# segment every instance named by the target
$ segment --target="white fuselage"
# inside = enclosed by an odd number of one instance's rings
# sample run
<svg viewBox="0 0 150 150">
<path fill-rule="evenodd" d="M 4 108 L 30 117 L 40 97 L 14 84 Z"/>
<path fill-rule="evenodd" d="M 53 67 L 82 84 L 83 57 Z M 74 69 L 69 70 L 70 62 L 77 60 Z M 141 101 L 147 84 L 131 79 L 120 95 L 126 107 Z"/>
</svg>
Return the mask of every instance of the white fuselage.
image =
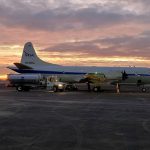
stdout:
<svg viewBox="0 0 150 150">
<path fill-rule="evenodd" d="M 23 70 L 15 69 L 16 72 L 23 73 L 37 73 L 42 74 L 46 76 L 55 75 L 59 77 L 64 81 L 74 82 L 75 81 L 77 82 L 83 78 L 86 74 L 91 73 L 101 73 L 108 74 L 108 75 L 113 73 L 116 72 L 120 73 L 124 71 L 128 74 L 130 78 L 128 79 L 135 78 L 136 76 L 136 80 L 141 79 L 142 77 L 142 79 L 146 78 L 146 81 L 148 78 L 150 82 L 150 70 L 149 68 L 135 67 L 104 67 L 86 66 L 66 66 L 54 65 L 50 66 L 46 65 L 48 66 L 34 66 L 34 69 L 27 69 Z M 129 80 L 125 81 L 128 82 L 128 81 Z"/>
</svg>

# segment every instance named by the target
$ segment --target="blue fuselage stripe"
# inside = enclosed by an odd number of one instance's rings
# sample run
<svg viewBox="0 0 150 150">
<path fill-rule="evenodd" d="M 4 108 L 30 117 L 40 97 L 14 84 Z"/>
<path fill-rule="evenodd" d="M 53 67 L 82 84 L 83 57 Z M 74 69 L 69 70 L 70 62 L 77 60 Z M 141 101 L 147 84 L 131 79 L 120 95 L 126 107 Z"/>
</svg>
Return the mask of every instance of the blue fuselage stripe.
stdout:
<svg viewBox="0 0 150 150">
<path fill-rule="evenodd" d="M 39 70 L 25 69 L 12 69 L 15 71 L 19 73 L 31 73 L 46 74 L 52 74 L 63 75 L 61 74 L 68 75 L 84 75 L 89 73 L 83 72 L 67 72 L 63 71 L 65 72 L 61 71 L 49 71 Z M 142 73 L 138 74 L 128 74 L 127 72 L 127 76 L 144 76 L 144 77 L 148 76 L 146 77 L 150 76 L 150 74 L 140 74 Z"/>
<path fill-rule="evenodd" d="M 15 69 L 13 70 L 19 73 L 32 73 L 45 74 L 60 74 L 73 75 L 84 75 L 87 73 L 81 72 L 68 72 L 54 71 L 48 71 L 34 70 L 20 69 Z"/>
<path fill-rule="evenodd" d="M 126 74 L 129 76 L 150 76 L 150 74 Z"/>
</svg>

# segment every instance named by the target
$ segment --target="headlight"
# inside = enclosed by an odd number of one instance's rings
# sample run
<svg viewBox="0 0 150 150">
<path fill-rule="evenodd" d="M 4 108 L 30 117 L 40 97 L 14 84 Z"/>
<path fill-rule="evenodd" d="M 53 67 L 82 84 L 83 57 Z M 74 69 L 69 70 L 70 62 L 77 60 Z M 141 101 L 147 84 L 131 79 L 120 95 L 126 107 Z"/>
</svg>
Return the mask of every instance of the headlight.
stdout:
<svg viewBox="0 0 150 150">
<path fill-rule="evenodd" d="M 60 87 L 64 86 L 62 84 L 58 84 L 59 88 Z"/>
</svg>

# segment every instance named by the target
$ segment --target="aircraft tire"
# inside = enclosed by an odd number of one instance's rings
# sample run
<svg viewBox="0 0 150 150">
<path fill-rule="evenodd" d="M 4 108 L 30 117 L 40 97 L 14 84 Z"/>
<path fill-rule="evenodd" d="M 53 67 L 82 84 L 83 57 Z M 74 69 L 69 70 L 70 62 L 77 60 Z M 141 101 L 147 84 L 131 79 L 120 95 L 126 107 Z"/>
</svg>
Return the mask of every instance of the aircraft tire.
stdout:
<svg viewBox="0 0 150 150">
<path fill-rule="evenodd" d="M 146 88 L 142 88 L 141 90 L 143 93 L 147 92 L 147 89 Z"/>
<path fill-rule="evenodd" d="M 100 91 L 100 87 L 94 87 L 93 90 L 95 92 L 99 92 Z"/>
</svg>

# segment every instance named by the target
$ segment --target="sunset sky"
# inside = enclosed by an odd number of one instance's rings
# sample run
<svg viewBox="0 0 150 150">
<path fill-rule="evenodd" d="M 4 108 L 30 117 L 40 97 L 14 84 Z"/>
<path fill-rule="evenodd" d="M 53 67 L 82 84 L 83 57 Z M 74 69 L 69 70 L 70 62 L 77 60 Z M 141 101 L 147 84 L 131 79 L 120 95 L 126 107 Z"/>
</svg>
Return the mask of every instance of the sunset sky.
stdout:
<svg viewBox="0 0 150 150">
<path fill-rule="evenodd" d="M 6 66 L 13 64 L 15 62 L 20 62 L 23 47 L 25 42 L 31 41 L 33 44 L 38 54 L 43 60 L 54 63 L 65 65 L 75 65 L 106 66 L 139 66 L 150 67 L 150 0 L 0 0 L 0 74 L 10 73 Z"/>
</svg>

